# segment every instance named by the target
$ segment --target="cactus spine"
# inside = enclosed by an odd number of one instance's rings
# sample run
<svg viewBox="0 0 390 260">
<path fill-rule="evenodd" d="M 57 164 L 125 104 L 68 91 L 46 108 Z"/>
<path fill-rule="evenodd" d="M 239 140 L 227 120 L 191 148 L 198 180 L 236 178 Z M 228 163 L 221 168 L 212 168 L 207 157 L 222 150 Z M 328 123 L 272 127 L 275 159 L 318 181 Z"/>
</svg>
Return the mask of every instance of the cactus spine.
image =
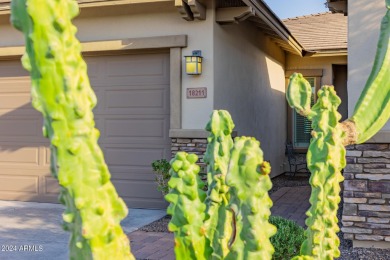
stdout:
<svg viewBox="0 0 390 260">
<path fill-rule="evenodd" d="M 307 155 L 307 159 L 308 167 L 312 174 L 310 180 L 312 191 L 310 199 L 311 206 L 307 213 L 306 224 L 308 228 L 305 233 L 307 238 L 304 242 L 301 248 L 301 254 L 305 256 L 309 256 L 315 259 L 332 259 L 340 256 L 339 245 L 339 240 L 336 234 L 339 230 L 338 226 L 337 211 L 340 200 L 340 187 L 339 183 L 343 181 L 343 177 L 340 171 L 346 166 L 345 157 L 345 149 L 343 143 L 345 135 L 339 123 L 341 115 L 336 111 L 341 102 L 340 98 L 335 93 L 333 86 L 323 86 L 318 93 L 318 99 L 316 104 L 312 108 L 307 109 L 305 113 L 310 121 L 312 121 L 312 137 Z M 289 104 L 293 106 L 302 101 L 302 94 L 310 101 L 311 91 L 305 92 L 309 83 L 299 74 L 294 74 L 291 78 L 288 99 Z M 303 259 L 299 257 L 295 259 Z"/>
<path fill-rule="evenodd" d="M 119 223 L 127 214 L 127 208 L 122 199 L 119 198 L 110 180 L 110 174 L 104 160 L 102 152 L 97 143 L 99 133 L 95 126 L 92 110 L 96 103 L 96 98 L 90 85 L 85 62 L 81 59 L 80 44 L 75 37 L 76 28 L 72 25 L 71 20 L 77 15 L 79 10 L 76 1 L 70 0 L 55 1 L 43 0 L 14 0 L 12 4 L 12 24 L 24 33 L 26 44 L 26 53 L 23 57 L 22 61 L 25 68 L 30 71 L 32 79 L 32 105 L 44 115 L 43 134 L 51 140 L 51 167 L 52 173 L 61 186 L 60 202 L 66 205 L 66 209 L 63 215 L 64 223 L 64 228 L 71 230 L 70 249 L 70 259 L 135 259 L 130 252 L 129 242 Z"/>
<path fill-rule="evenodd" d="M 175 233 L 175 252 L 177 259 L 192 259 L 207 260 L 212 252 L 208 238 L 206 236 L 206 230 L 204 226 L 204 221 L 206 217 L 205 211 L 206 207 L 204 201 L 206 197 L 206 193 L 202 189 L 205 185 L 200 179 L 198 175 L 200 168 L 195 164 L 198 158 L 195 154 L 188 154 L 184 152 L 178 152 L 175 157 L 171 162 L 172 167 L 170 171 L 171 178 L 168 184 L 170 188 L 170 193 L 164 197 L 170 204 L 167 210 L 168 214 L 173 216 L 168 226 L 169 230 Z"/>
<path fill-rule="evenodd" d="M 268 238 L 276 234 L 276 227 L 269 223 L 268 220 L 271 213 L 272 202 L 267 191 L 271 189 L 272 185 L 269 175 L 271 169 L 268 162 L 263 161 L 263 153 L 259 147 L 260 143 L 253 138 L 249 137 L 235 138 L 234 148 L 232 149 L 229 170 L 226 181 L 230 188 L 229 192 L 231 200 L 229 206 L 234 214 L 235 222 L 235 231 L 231 241 L 231 249 L 226 259 L 236 260 L 253 259 L 271 259 L 274 249 Z"/>
<path fill-rule="evenodd" d="M 213 258 L 218 259 L 224 259 L 229 251 L 228 245 L 232 232 L 232 213 L 226 210 L 229 202 L 229 196 L 228 192 L 229 188 L 226 184 L 226 178 L 230 156 L 230 151 L 233 146 L 233 141 L 231 136 L 234 125 L 229 113 L 225 111 L 214 111 L 211 116 L 211 119 L 205 128 L 210 134 L 208 138 L 208 146 L 204 157 L 204 161 L 207 165 L 208 192 L 206 201 L 208 218 L 205 224 L 206 225 L 207 235 L 211 242 L 211 246 L 213 249 Z"/>
<path fill-rule="evenodd" d="M 381 22 L 380 36 L 377 47 L 376 56 L 374 62 L 373 67 L 368 79 L 357 103 L 352 117 L 344 122 L 343 123 L 349 135 L 349 140 L 345 140 L 347 144 L 362 143 L 368 140 L 382 128 L 388 120 L 390 115 L 390 43 L 390 1 L 386 0 L 387 11 Z"/>
</svg>

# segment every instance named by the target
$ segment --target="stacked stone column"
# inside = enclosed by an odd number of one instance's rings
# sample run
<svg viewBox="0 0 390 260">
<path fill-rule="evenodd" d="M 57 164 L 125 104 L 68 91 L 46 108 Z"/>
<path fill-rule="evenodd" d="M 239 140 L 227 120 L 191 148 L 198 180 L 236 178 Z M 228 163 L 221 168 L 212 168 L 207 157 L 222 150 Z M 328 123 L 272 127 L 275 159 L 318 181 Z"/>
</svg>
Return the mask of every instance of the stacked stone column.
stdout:
<svg viewBox="0 0 390 260">
<path fill-rule="evenodd" d="M 345 239 L 349 239 L 354 241 L 354 246 L 373 246 L 385 248 L 390 246 L 390 151 L 389 144 L 364 144 L 362 145 L 354 145 L 347 148 L 347 166 L 344 170 L 344 189 L 343 193 L 344 203 L 342 218 L 342 229 Z"/>
</svg>

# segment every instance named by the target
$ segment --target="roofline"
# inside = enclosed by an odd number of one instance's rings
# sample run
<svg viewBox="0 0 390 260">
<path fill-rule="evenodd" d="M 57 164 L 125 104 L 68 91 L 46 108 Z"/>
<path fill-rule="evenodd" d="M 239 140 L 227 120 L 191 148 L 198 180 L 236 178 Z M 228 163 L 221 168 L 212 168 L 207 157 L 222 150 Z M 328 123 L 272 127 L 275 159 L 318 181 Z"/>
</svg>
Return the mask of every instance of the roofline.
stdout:
<svg viewBox="0 0 390 260">
<path fill-rule="evenodd" d="M 318 57 L 337 56 L 348 56 L 348 52 L 347 48 L 343 48 L 341 49 L 320 50 L 308 50 L 306 54 L 303 56 L 308 57 Z"/>
<path fill-rule="evenodd" d="M 256 15 L 259 17 L 269 26 L 285 41 L 289 44 L 300 57 L 304 56 L 306 52 L 303 47 L 298 41 L 291 33 L 281 20 L 277 16 L 268 6 L 263 0 L 242 0 L 245 4 L 253 8 L 254 8 Z"/>
</svg>

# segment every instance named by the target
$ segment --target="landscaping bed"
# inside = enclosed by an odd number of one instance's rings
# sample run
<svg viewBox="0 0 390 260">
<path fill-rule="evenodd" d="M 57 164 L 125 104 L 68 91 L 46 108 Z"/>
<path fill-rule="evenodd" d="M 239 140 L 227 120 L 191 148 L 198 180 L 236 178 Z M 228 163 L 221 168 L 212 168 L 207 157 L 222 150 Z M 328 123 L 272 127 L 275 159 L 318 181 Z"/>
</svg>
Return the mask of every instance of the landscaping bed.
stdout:
<svg viewBox="0 0 390 260">
<path fill-rule="evenodd" d="M 386 260 L 390 259 L 390 250 L 379 249 L 357 248 L 352 248 L 352 241 L 344 239 L 342 231 L 338 233 L 340 240 L 340 246 L 341 256 L 338 260 Z M 270 195 L 274 192 L 283 187 L 305 186 L 309 185 L 307 175 L 290 177 L 290 176 L 283 175 L 272 179 L 273 185 L 272 189 L 270 191 Z M 166 216 L 158 220 L 139 229 L 139 230 L 149 232 L 169 232 L 167 227 L 170 220 L 170 216 Z M 338 218 L 341 219 L 342 207 L 343 203 L 340 203 L 338 214 Z M 339 222 L 340 227 L 341 229 L 341 222 Z"/>
</svg>

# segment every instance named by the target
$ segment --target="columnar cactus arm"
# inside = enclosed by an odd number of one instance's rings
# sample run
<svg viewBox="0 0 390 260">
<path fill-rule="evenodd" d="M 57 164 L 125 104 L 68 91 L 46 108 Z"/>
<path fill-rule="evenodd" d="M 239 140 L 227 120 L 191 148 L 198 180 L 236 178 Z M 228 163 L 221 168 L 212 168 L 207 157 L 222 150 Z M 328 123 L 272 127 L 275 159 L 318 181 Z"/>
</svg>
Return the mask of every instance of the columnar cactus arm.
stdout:
<svg viewBox="0 0 390 260">
<path fill-rule="evenodd" d="M 13 0 L 12 5 L 12 21 L 15 27 L 23 32 L 26 40 L 26 53 L 23 58 L 23 66 L 31 72 L 33 106 L 43 114 L 44 118 L 43 133 L 51 141 L 52 163 L 52 173 L 58 180 L 61 187 L 60 201 L 67 206 L 63 218 L 65 222 L 65 228 L 71 230 L 70 253 L 70 259 L 135 259 L 130 252 L 129 241 L 120 226 L 120 221 L 127 215 L 127 207 L 119 197 L 110 181 L 110 174 L 104 160 L 103 155 L 97 143 L 99 132 L 94 127 L 94 122 L 92 110 L 96 103 L 96 98 L 91 88 L 87 74 L 86 63 L 81 59 L 80 44 L 75 37 L 76 28 L 72 25 L 71 21 L 78 13 L 77 2 L 72 0 L 51 1 L 47 0 Z"/>
<path fill-rule="evenodd" d="M 206 230 L 204 226 L 204 220 L 206 216 L 205 211 L 206 207 L 204 201 L 206 197 L 206 193 L 202 189 L 205 185 L 200 179 L 198 175 L 200 169 L 196 162 L 199 158 L 194 154 L 188 154 L 184 152 L 178 152 L 175 157 L 171 162 L 172 169 L 170 170 L 171 178 L 168 184 L 170 188 L 170 193 L 164 197 L 170 204 L 167 210 L 168 214 L 173 216 L 168 226 L 169 230 L 175 233 L 175 255 L 178 260 L 197 259 L 210 259 L 211 251 L 210 243 L 206 235 Z"/>
<path fill-rule="evenodd" d="M 307 238 L 301 248 L 301 256 L 293 259 L 303 259 L 312 257 L 314 259 L 332 259 L 340 255 L 339 248 L 339 240 L 337 236 L 338 229 L 337 211 L 340 200 L 340 182 L 344 180 L 340 171 L 346 166 L 345 157 L 344 139 L 346 138 L 346 134 L 339 123 L 341 115 L 336 111 L 341 101 L 334 90 L 334 86 L 323 86 L 318 93 L 318 99 L 316 104 L 311 108 L 309 118 L 312 122 L 312 137 L 307 155 L 307 163 L 311 173 L 310 183 L 312 187 L 312 191 L 310 199 L 311 206 L 307 214 L 308 218 L 306 221 L 308 228 L 305 233 Z M 293 74 L 288 89 L 298 89 L 305 84 L 305 79 L 298 74 Z M 298 97 L 289 104 L 297 104 L 301 102 Z"/>
<path fill-rule="evenodd" d="M 305 116 L 309 116 L 311 113 L 311 101 L 312 91 L 310 83 L 304 79 L 302 75 L 298 73 L 294 73 L 290 78 L 290 85 L 295 87 L 288 87 L 286 94 L 286 97 L 289 105 L 295 109 L 300 115 Z"/>
<path fill-rule="evenodd" d="M 389 0 L 386 0 L 387 11 L 385 16 L 383 17 L 381 25 L 380 37 L 378 42 L 376 55 L 372 70 L 354 110 L 353 116 L 342 124 L 347 124 L 348 131 L 354 131 L 357 133 L 349 133 L 350 137 L 346 144 L 362 143 L 368 140 L 382 128 L 388 120 L 390 116 L 390 5 Z"/>
<path fill-rule="evenodd" d="M 261 144 L 253 138 L 247 137 L 235 138 L 234 147 L 231 152 L 231 157 L 228 174 L 226 180 L 230 188 L 230 202 L 229 207 L 234 212 L 235 222 L 235 234 L 232 236 L 230 252 L 225 259 L 244 260 L 259 260 L 257 259 L 267 260 L 271 259 L 274 249 L 269 239 L 272 236 L 276 233 L 276 228 L 268 222 L 269 217 L 271 213 L 270 209 L 273 204 L 267 192 L 271 189 L 272 185 L 269 175 L 270 171 L 270 166 L 268 162 L 263 161 L 263 154 L 259 146 Z"/>
<path fill-rule="evenodd" d="M 308 149 L 307 158 L 308 167 L 312 174 L 310 180 L 312 191 L 310 199 L 311 206 L 307 213 L 308 219 L 305 221 L 308 228 L 305 232 L 307 238 L 304 242 L 301 249 L 301 254 L 311 256 L 315 259 L 333 259 L 340 256 L 340 252 L 338 248 L 340 242 L 336 233 L 339 231 L 337 215 L 338 205 L 340 201 L 340 183 L 344 179 L 341 173 L 346 164 L 345 157 L 346 152 L 343 143 L 345 134 L 339 123 L 341 115 L 336 111 L 341 101 L 335 92 L 333 86 L 323 86 L 318 93 L 318 100 L 312 109 L 317 116 L 312 117 L 313 138 Z"/>
<path fill-rule="evenodd" d="M 208 238 L 210 239 L 213 250 L 213 258 L 218 259 L 224 259 L 229 251 L 228 243 L 232 233 L 232 213 L 226 209 L 229 201 L 228 188 L 225 181 L 230 157 L 230 151 L 233 146 L 233 141 L 231 136 L 234 125 L 230 115 L 227 111 L 220 110 L 212 113 L 211 118 L 205 129 L 210 132 L 207 149 L 204 158 L 204 160 L 207 165 L 208 191 L 206 201 L 208 218 L 205 223 Z"/>
</svg>

